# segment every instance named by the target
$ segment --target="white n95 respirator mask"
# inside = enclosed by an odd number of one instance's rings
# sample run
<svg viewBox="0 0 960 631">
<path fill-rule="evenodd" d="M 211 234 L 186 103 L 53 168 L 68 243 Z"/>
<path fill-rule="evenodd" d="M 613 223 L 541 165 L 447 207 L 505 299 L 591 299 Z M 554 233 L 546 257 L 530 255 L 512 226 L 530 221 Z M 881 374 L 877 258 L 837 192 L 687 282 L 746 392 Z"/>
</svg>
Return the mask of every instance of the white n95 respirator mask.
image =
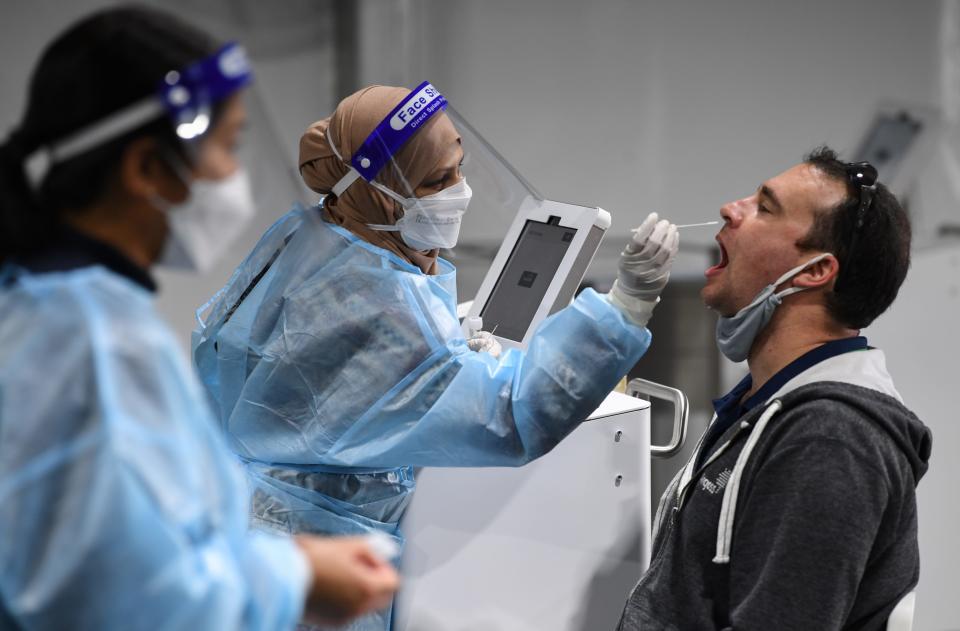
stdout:
<svg viewBox="0 0 960 631">
<path fill-rule="evenodd" d="M 169 233 L 159 264 L 169 268 L 202 272 L 209 270 L 219 261 L 233 241 L 239 236 L 255 213 L 255 208 L 249 176 L 246 170 L 241 167 L 228 177 L 217 180 L 195 179 L 189 183 L 189 194 L 185 201 L 178 204 L 160 203 L 167 215 Z"/>
<path fill-rule="evenodd" d="M 472 196 L 472 190 L 463 178 L 460 182 L 438 192 L 424 197 L 403 198 L 387 188 L 375 182 L 371 184 L 398 202 L 404 210 L 404 214 L 394 225 L 368 224 L 371 229 L 381 231 L 398 231 L 406 244 L 416 250 L 449 249 L 456 245 L 463 217 Z"/>
</svg>

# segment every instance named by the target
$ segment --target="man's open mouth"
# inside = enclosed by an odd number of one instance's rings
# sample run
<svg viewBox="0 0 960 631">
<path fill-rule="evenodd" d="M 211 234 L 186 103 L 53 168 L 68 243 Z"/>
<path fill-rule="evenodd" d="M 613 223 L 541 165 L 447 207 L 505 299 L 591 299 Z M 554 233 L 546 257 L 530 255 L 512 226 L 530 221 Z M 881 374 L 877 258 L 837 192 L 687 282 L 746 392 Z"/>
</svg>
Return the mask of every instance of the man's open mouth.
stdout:
<svg viewBox="0 0 960 631">
<path fill-rule="evenodd" d="M 724 268 L 728 265 L 729 261 L 726 249 L 719 239 L 717 241 L 720 251 L 720 261 L 716 264 L 705 271 L 705 275 L 709 277 L 710 276 L 720 272 Z"/>
</svg>

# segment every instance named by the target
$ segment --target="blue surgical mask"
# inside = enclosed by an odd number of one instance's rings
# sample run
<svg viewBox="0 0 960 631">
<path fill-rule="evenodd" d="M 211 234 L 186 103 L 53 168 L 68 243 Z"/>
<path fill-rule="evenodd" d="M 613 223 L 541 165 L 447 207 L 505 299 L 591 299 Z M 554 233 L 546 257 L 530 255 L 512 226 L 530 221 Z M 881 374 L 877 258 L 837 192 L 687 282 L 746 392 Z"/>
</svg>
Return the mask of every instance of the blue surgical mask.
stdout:
<svg viewBox="0 0 960 631">
<path fill-rule="evenodd" d="M 719 349 L 731 361 L 740 362 L 746 359 L 756 337 L 769 322 L 777 306 L 781 304 L 784 297 L 810 288 L 792 287 L 777 293 L 775 288 L 831 254 L 824 253 L 788 271 L 771 284 L 763 288 L 752 302 L 732 316 L 721 316 L 718 320 L 716 328 L 716 338 Z"/>
</svg>

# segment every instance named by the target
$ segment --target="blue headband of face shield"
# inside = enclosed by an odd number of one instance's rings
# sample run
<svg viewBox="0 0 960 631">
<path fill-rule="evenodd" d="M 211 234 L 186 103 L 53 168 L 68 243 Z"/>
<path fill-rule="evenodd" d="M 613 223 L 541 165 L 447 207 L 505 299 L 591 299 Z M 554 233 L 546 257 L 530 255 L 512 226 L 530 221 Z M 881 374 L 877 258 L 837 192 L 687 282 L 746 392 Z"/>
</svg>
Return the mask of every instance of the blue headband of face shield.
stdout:
<svg viewBox="0 0 960 631">
<path fill-rule="evenodd" d="M 186 142 L 197 140 L 210 128 L 213 105 L 245 86 L 252 80 L 252 70 L 244 50 L 238 43 L 229 43 L 209 57 L 178 70 L 171 70 L 158 85 L 155 93 L 120 110 L 72 134 L 63 140 L 40 147 L 26 158 L 24 166 L 30 186 L 36 190 L 52 166 L 83 153 L 155 119 L 165 115 L 170 119 L 179 138 Z"/>
<path fill-rule="evenodd" d="M 349 172 L 333 187 L 331 192 L 338 197 L 354 182 L 361 177 L 370 184 L 376 176 L 411 137 L 433 116 L 446 108 L 448 100 L 427 80 L 419 85 L 380 122 L 351 157 Z M 331 140 L 330 145 L 335 154 L 342 159 L 338 150 Z"/>
</svg>

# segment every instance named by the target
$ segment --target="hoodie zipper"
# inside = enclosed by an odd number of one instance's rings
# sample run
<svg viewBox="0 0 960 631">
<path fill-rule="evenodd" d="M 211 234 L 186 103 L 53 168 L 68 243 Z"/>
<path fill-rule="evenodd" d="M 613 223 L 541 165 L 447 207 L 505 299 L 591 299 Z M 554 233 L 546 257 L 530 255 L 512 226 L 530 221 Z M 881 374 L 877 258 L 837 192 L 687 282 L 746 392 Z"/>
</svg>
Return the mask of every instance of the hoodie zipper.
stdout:
<svg viewBox="0 0 960 631">
<path fill-rule="evenodd" d="M 674 507 L 671 516 L 671 520 L 675 519 L 679 511 L 682 507 L 687 496 L 689 490 L 705 469 L 725 452 L 738 436 L 752 425 L 746 421 L 741 421 L 733 435 L 718 449 L 714 453 L 707 461 L 703 463 L 695 473 L 691 476 L 691 480 L 681 491 L 678 499 Z"/>
<path fill-rule="evenodd" d="M 692 487 L 704 470 L 708 466 L 723 454 L 740 434 L 752 426 L 750 422 L 741 421 L 733 435 L 705 462 L 694 472 L 688 484 L 682 489 L 670 510 L 669 518 L 665 520 L 664 528 L 665 532 L 658 533 L 661 543 L 656 548 L 650 562 L 648 569 L 653 567 L 663 555 L 663 551 L 669 538 L 673 533 L 679 513 L 688 494 L 688 490 Z M 692 457 L 698 457 L 700 444 Z"/>
</svg>

